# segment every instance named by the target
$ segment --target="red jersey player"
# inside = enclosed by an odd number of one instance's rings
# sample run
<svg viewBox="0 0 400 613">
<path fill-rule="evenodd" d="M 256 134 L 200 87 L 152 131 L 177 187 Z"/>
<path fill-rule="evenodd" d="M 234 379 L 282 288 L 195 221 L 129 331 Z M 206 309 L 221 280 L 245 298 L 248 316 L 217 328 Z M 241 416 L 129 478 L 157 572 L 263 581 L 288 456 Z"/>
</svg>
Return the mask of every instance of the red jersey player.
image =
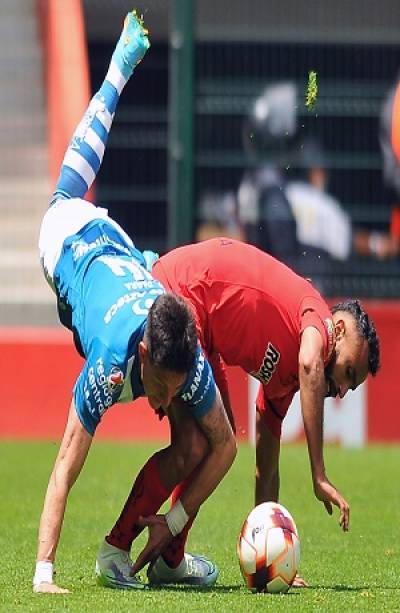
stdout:
<svg viewBox="0 0 400 613">
<path fill-rule="evenodd" d="M 363 382 L 369 372 L 374 375 L 379 368 L 379 343 L 374 327 L 358 301 L 347 301 L 330 310 L 324 300 L 308 281 L 295 274 L 291 269 L 257 248 L 231 239 L 219 238 L 173 250 L 155 263 L 152 273 L 166 289 L 185 298 L 193 310 L 201 344 L 210 362 L 230 419 L 234 424 L 224 364 L 239 366 L 259 380 L 261 384 L 256 404 L 256 504 L 269 500 L 279 500 L 279 460 L 281 425 L 295 392 L 300 389 L 302 412 L 309 453 L 315 495 L 332 514 L 332 503 L 340 508 L 340 526 L 347 531 L 349 523 L 349 505 L 327 478 L 323 458 L 323 406 L 325 396 L 343 396 Z M 190 522 L 148 569 L 149 583 L 158 584 L 182 582 L 200 585 L 208 584 L 205 577 L 179 577 Z M 135 485 L 123 511 L 106 542 L 115 548 L 113 562 L 118 564 L 118 550 L 129 551 L 138 526 L 146 525 L 156 531 L 156 515 L 145 521 L 138 519 L 136 490 Z M 135 573 L 149 560 L 141 556 L 132 569 Z M 191 478 L 173 493 L 177 498 Z M 100 551 L 97 563 L 103 564 Z"/>
</svg>

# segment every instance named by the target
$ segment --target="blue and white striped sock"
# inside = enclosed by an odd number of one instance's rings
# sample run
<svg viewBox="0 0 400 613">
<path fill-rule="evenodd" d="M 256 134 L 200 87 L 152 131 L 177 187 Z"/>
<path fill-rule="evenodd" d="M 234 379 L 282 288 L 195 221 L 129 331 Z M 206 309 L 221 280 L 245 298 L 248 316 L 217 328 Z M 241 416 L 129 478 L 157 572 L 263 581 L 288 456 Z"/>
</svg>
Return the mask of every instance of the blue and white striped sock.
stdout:
<svg viewBox="0 0 400 613">
<path fill-rule="evenodd" d="M 102 162 L 116 107 L 123 88 L 128 81 L 120 72 L 116 63 L 112 59 L 105 79 L 100 89 L 92 99 L 83 117 L 75 131 L 65 155 L 52 203 L 60 197 L 68 198 L 83 197 L 91 186 L 96 177 Z"/>
<path fill-rule="evenodd" d="M 64 158 L 55 192 L 52 199 L 51 204 L 59 198 L 82 198 L 91 186 L 100 168 L 119 97 L 124 87 L 132 74 L 134 69 L 144 56 L 150 45 L 142 19 L 138 17 L 136 11 L 132 11 L 127 14 L 121 35 L 114 50 L 107 74 L 101 88 L 92 99 L 73 136 Z"/>
</svg>

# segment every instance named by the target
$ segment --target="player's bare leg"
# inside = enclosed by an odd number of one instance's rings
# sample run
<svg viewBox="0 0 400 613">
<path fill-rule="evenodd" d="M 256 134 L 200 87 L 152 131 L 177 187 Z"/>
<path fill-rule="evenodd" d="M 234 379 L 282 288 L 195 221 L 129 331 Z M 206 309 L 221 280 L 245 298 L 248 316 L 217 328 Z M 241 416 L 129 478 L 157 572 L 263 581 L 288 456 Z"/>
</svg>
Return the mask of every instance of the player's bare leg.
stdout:
<svg viewBox="0 0 400 613">
<path fill-rule="evenodd" d="M 279 485 L 280 485 L 279 472 L 280 440 L 274 436 L 268 427 L 262 415 L 257 410 L 256 415 L 256 472 L 255 505 L 270 501 L 278 502 L 279 496 Z M 292 585 L 294 587 L 308 587 L 307 583 L 301 576 L 297 574 Z"/>
</svg>

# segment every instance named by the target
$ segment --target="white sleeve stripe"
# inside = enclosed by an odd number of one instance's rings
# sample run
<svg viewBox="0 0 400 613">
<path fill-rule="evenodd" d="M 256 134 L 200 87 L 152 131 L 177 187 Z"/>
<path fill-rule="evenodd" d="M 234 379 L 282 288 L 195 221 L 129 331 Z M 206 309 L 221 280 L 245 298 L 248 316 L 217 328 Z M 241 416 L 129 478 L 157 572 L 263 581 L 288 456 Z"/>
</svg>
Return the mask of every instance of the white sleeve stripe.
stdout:
<svg viewBox="0 0 400 613">
<path fill-rule="evenodd" d="M 79 174 L 84 180 L 88 186 L 91 186 L 95 178 L 95 173 L 89 164 L 83 156 L 78 152 L 69 148 L 64 159 L 63 165 L 69 166 Z"/>
<path fill-rule="evenodd" d="M 101 162 L 103 158 L 105 149 L 105 146 L 103 142 L 96 132 L 91 128 L 89 128 L 85 136 L 85 141 L 96 153 Z"/>
<path fill-rule="evenodd" d="M 105 80 L 109 81 L 116 89 L 119 95 L 120 94 L 127 81 L 120 71 L 115 61 L 111 61 Z"/>
</svg>

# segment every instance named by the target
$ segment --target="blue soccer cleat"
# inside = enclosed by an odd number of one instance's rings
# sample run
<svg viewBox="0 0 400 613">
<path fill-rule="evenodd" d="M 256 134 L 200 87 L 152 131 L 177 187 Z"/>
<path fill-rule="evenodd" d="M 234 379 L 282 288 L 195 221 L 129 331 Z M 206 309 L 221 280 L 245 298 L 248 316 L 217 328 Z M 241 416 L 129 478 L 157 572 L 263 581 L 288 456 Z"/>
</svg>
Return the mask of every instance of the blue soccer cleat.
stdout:
<svg viewBox="0 0 400 613">
<path fill-rule="evenodd" d="M 126 79 L 129 79 L 134 69 L 143 58 L 150 45 L 148 37 L 148 31 L 144 26 L 142 18 L 138 16 L 135 9 L 127 14 L 122 32 L 113 54 L 113 59 L 116 63 L 120 71 Z"/>
<path fill-rule="evenodd" d="M 215 584 L 219 573 L 218 567 L 210 560 L 204 556 L 185 553 L 184 557 L 176 569 L 170 568 L 160 555 L 149 567 L 147 573 L 150 586 L 173 584 L 180 584 L 201 587 L 210 587 Z"/>
</svg>

